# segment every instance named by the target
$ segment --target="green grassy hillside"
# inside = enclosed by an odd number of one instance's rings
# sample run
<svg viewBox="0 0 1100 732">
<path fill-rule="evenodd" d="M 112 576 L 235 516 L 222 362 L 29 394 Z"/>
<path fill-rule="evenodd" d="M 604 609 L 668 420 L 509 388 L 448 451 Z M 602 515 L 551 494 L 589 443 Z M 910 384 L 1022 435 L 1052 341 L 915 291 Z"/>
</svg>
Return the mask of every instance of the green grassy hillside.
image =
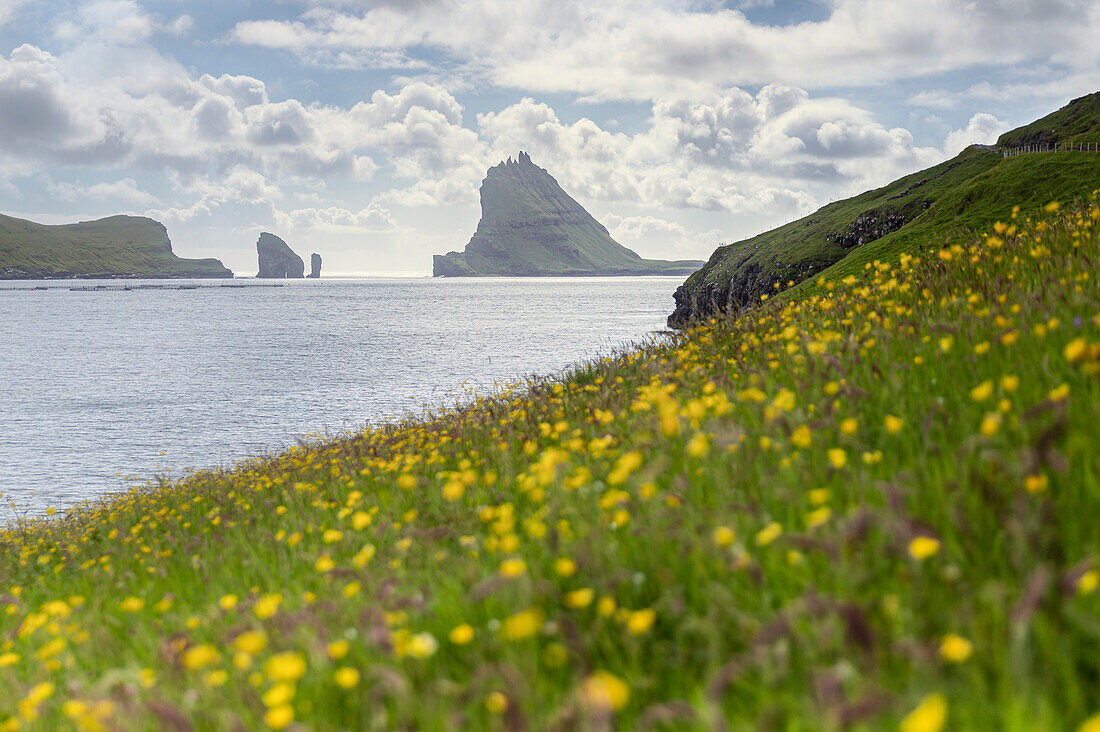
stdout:
<svg viewBox="0 0 1100 732">
<path fill-rule="evenodd" d="M 165 226 L 151 219 L 131 216 L 114 216 L 94 221 L 52 226 L 0 215 L 0 279 L 30 279 L 64 277 L 98 278 L 103 277 L 231 277 L 232 273 L 216 259 L 183 259 L 173 254 Z"/>
<path fill-rule="evenodd" d="M 1073 143 L 1100 143 L 1100 93 L 1095 93 L 1072 101 L 1067 106 L 1034 122 L 1001 135 L 997 142 L 997 146 L 1009 148 L 1036 144 Z"/>
<path fill-rule="evenodd" d="M 0 533 L 0 721 L 2 729 L 782 729 L 1094 731 L 1100 723 L 1100 439 L 1100 290 L 1094 285 L 1100 249 L 1100 209 L 1094 193 L 1082 208 L 1006 211 L 987 235 L 926 243 L 927 256 L 899 255 L 800 297 L 794 296 L 586 365 L 559 379 L 537 379 L 441 412 L 174 482 L 157 482 L 47 520 L 25 521 Z"/>
<path fill-rule="evenodd" d="M 971 146 L 953 159 L 852 198 L 830 204 L 808 216 L 753 238 L 718 248 L 704 266 L 688 278 L 675 295 L 677 308 L 669 318 L 669 326 L 681 328 L 693 319 L 744 306 L 814 276 L 840 261 L 840 268 L 854 268 L 878 257 L 896 253 L 923 241 L 930 246 L 945 236 L 987 225 L 1009 205 L 1033 207 L 1050 200 L 1067 200 L 1079 191 L 1100 187 L 1100 155 L 1088 153 L 1046 153 L 1006 158 L 994 150 Z M 1041 129 L 1047 142 L 1100 140 L 1100 92 L 1080 99 L 1037 122 L 1001 136 L 1000 145 L 1030 144 Z"/>
</svg>

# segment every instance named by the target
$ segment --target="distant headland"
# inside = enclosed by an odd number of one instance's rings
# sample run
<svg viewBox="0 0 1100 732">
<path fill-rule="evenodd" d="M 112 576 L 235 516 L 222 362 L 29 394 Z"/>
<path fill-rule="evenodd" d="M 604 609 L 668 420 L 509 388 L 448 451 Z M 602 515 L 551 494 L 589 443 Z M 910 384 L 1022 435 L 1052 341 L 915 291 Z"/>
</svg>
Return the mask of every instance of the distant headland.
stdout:
<svg viewBox="0 0 1100 732">
<path fill-rule="evenodd" d="M 229 278 L 234 275 L 219 259 L 189 259 L 175 256 L 164 224 L 146 217 L 119 215 L 96 220 L 62 225 L 47 225 L 0 214 L 0 279 L 122 278 Z"/>
<path fill-rule="evenodd" d="M 570 196 L 546 170 L 535 165 L 527 153 L 521 151 L 515 161 L 511 158 L 489 169 L 480 189 L 482 216 L 475 233 L 463 251 L 433 256 L 433 275 L 447 277 L 501 275 L 515 276 L 676 275 L 690 274 L 705 263 L 694 260 L 669 261 L 644 259 L 612 238 L 607 229 Z"/>
</svg>

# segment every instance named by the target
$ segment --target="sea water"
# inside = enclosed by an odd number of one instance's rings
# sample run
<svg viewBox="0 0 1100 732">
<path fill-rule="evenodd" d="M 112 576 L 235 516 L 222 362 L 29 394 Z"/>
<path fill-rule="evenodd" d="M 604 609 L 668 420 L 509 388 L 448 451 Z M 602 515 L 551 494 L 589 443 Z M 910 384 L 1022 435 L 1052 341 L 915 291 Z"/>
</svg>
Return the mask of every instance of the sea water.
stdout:
<svg viewBox="0 0 1100 732">
<path fill-rule="evenodd" d="M 507 278 L 473 279 L 391 278 L 337 279 L 272 281 L 192 281 L 198 289 L 179 289 L 181 281 L 132 281 L 2 282 L 0 291 L 0 519 L 67 506 L 159 476 L 180 477 L 189 469 L 220 466 L 285 448 L 312 434 L 336 435 L 439 406 L 529 375 L 548 375 L 654 336 L 673 307 L 672 293 L 682 277 L 617 277 L 613 278 Z M 72 291 L 99 285 L 112 289 Z"/>
</svg>

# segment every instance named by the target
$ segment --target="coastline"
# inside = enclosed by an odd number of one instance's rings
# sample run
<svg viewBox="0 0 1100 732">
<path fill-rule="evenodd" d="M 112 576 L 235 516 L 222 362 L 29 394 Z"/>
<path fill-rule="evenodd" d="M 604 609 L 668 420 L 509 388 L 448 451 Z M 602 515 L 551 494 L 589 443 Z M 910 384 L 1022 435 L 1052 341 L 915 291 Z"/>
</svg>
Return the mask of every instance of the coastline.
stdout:
<svg viewBox="0 0 1100 732">
<path fill-rule="evenodd" d="M 927 257 L 902 256 L 840 281 L 824 279 L 817 290 L 578 367 L 565 377 L 535 379 L 442 412 L 291 450 L 225 471 L 201 471 L 178 483 L 147 486 L 81 512 L 3 532 L 0 566 L 20 591 L 10 594 L 13 662 L 0 685 L 15 700 L 50 678 L 51 692 L 33 703 L 45 724 L 62 719 L 52 690 L 74 680 L 88 704 L 109 674 L 133 684 L 137 704 L 129 721 L 145 724 L 183 713 L 201 727 L 229 715 L 245 726 L 259 726 L 272 710 L 310 726 L 347 726 L 382 706 L 387 726 L 500 725 L 506 712 L 539 729 L 565 717 L 586 724 L 640 725 L 658 707 L 688 727 L 716 716 L 748 725 L 773 709 L 796 726 L 821 722 L 814 691 L 840 664 L 881 702 L 853 693 L 855 722 L 885 727 L 933 701 L 974 726 L 995 728 L 1016 700 L 1020 674 L 1051 727 L 1063 727 L 1095 711 L 1060 682 L 1090 656 L 1095 617 L 1099 539 L 1087 528 L 1100 503 L 1092 456 L 1100 405 L 1100 300 L 1094 287 L 1078 287 L 1099 246 L 1096 196 L 1085 214 L 1049 214 L 1008 234 L 950 241 Z M 1019 636 L 1043 638 L 1052 626 L 1064 642 L 1035 650 L 1028 666 L 1012 667 L 1002 658 Z M 1019 609 L 1040 575 L 1055 599 Z M 65 619 L 64 644 L 46 638 L 50 612 Z M 361 684 L 376 700 L 342 693 Z M 980 589 L 992 585 L 1004 601 L 990 602 Z M 293 694 L 319 703 L 296 707 Z"/>
</svg>

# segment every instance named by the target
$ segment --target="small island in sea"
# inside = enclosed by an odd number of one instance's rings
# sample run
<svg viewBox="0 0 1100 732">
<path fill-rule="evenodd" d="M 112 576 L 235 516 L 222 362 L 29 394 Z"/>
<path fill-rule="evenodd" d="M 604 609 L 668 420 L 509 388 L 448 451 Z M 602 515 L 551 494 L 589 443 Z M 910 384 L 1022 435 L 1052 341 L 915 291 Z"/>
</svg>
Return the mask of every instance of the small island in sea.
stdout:
<svg viewBox="0 0 1100 732">
<path fill-rule="evenodd" d="M 220 260 L 212 258 L 194 259 L 181 258 L 174 254 L 166 228 L 162 223 L 146 217 L 118 215 L 96 220 L 62 225 L 47 225 L 0 214 L 0 279 L 109 278 L 230 278 L 234 275 Z"/>
<path fill-rule="evenodd" d="M 480 189 L 482 215 L 475 233 L 463 251 L 433 256 L 433 277 L 502 276 L 688 275 L 703 265 L 703 261 L 691 260 L 669 261 L 644 259 L 612 238 L 607 229 L 566 192 L 546 170 L 534 164 L 527 153 L 521 151 L 515 161 L 511 158 L 489 169 Z"/>
<path fill-rule="evenodd" d="M 311 271 L 309 275 L 305 275 L 305 267 L 304 260 L 292 250 L 282 238 L 268 232 L 262 232 L 257 241 L 258 269 L 257 278 L 319 278 L 321 269 L 321 256 L 315 252 L 311 256 Z"/>
</svg>

